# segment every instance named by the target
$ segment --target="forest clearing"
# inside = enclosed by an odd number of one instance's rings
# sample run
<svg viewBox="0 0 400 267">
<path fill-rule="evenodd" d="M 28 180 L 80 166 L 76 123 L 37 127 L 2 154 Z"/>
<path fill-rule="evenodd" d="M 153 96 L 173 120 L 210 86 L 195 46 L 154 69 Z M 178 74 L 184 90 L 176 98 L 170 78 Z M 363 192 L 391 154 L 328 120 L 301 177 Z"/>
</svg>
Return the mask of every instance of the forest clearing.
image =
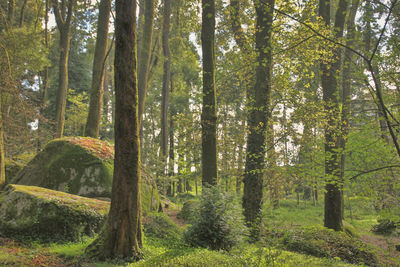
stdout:
<svg viewBox="0 0 400 267">
<path fill-rule="evenodd" d="M 396 0 L 114 0 L 0 0 L 0 266 L 400 266 L 400 1 Z"/>
</svg>

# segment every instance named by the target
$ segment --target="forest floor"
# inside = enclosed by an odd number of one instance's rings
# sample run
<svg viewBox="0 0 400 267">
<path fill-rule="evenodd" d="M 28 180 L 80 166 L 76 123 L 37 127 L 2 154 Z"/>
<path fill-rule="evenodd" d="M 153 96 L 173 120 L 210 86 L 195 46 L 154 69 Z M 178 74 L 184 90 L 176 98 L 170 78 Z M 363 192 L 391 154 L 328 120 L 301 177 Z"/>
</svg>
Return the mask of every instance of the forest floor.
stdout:
<svg viewBox="0 0 400 267">
<path fill-rule="evenodd" d="M 136 263 L 128 264 L 128 266 L 364 266 L 349 264 L 337 259 L 320 258 L 293 252 L 285 251 L 280 248 L 268 247 L 260 249 L 260 246 L 247 244 L 238 247 L 229 252 L 215 251 L 199 248 L 193 248 L 185 245 L 182 239 L 161 238 L 154 236 L 146 236 L 144 243 L 144 259 Z M 0 238 L 0 266 L 127 266 L 126 262 L 94 262 L 84 257 L 84 249 L 93 239 L 89 238 L 73 243 L 41 243 L 24 240 L 18 241 L 8 238 Z M 371 214 L 371 209 L 361 200 L 355 199 L 352 204 L 352 219 L 347 222 L 352 225 L 360 235 L 363 241 L 374 247 L 380 259 L 380 266 L 400 266 L 400 252 L 395 250 L 395 245 L 400 243 L 400 238 L 393 236 L 382 236 L 373 234 L 370 230 L 377 220 L 377 214 Z M 289 231 L 301 227 L 312 227 L 322 224 L 323 214 L 323 207 L 322 203 L 315 206 L 308 202 L 302 202 L 297 204 L 295 200 L 281 200 L 281 208 L 273 210 L 267 203 L 264 208 L 264 226 L 273 229 L 285 229 Z M 164 210 L 170 219 L 182 229 L 186 228 L 186 223 L 177 217 L 180 204 L 173 208 Z M 264 261 L 260 261 L 260 257 L 264 257 Z"/>
</svg>

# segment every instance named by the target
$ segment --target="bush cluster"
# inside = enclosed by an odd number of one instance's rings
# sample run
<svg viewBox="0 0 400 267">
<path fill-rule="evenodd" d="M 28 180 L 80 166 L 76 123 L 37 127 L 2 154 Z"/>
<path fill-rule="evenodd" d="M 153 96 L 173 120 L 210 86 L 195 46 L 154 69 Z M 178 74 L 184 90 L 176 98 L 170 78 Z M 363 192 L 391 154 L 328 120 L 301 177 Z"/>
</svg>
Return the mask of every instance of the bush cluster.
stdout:
<svg viewBox="0 0 400 267">
<path fill-rule="evenodd" d="M 200 200 L 199 207 L 195 211 L 197 220 L 193 222 L 193 226 L 189 227 L 185 235 L 185 239 L 190 245 L 204 247 L 214 250 L 230 250 L 234 245 L 242 242 L 247 234 L 247 228 L 245 227 L 244 220 L 239 203 L 235 196 L 224 192 L 212 186 L 211 188 L 204 190 Z"/>
</svg>

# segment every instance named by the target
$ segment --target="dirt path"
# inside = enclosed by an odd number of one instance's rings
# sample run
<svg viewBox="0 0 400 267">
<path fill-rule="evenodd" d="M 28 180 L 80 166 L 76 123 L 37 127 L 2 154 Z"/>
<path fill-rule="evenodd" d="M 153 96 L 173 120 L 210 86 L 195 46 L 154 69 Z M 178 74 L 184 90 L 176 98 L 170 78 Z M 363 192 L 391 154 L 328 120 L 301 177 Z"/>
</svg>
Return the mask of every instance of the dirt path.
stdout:
<svg viewBox="0 0 400 267">
<path fill-rule="evenodd" d="M 373 246 L 377 248 L 378 256 L 384 266 L 399 266 L 400 256 L 400 252 L 396 250 L 395 245 L 396 245 L 400 244 L 400 238 L 398 237 L 388 237 L 376 235 L 363 235 L 362 238 L 363 242 L 364 242 Z M 397 259 L 397 262 L 394 260 Z"/>
<path fill-rule="evenodd" d="M 182 228 L 186 226 L 186 224 L 184 220 L 183 219 L 179 219 L 177 216 L 177 214 L 180 212 L 176 210 L 172 210 L 166 209 L 164 211 L 171 219 L 173 221 L 180 227 Z"/>
</svg>

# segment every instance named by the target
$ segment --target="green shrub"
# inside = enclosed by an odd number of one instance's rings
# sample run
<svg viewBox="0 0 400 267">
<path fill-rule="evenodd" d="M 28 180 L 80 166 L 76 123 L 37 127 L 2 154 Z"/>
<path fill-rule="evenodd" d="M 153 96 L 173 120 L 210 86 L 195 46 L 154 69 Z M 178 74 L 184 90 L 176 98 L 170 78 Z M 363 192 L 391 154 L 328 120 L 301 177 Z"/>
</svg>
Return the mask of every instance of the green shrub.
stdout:
<svg viewBox="0 0 400 267">
<path fill-rule="evenodd" d="M 159 238 L 176 239 L 177 240 L 181 238 L 182 231 L 166 214 L 162 213 L 149 213 L 144 221 L 144 231 L 146 234 L 150 234 L 155 236 Z"/>
<path fill-rule="evenodd" d="M 192 224 L 195 222 L 196 218 L 197 211 L 199 208 L 199 203 L 200 203 L 198 199 L 193 199 L 185 201 L 181 210 L 178 214 L 177 217 L 184 220 L 184 221 Z"/>
<path fill-rule="evenodd" d="M 304 253 L 310 255 L 319 257 L 338 258 L 350 263 L 362 263 L 371 266 L 378 266 L 378 260 L 376 254 L 368 247 L 358 239 L 349 237 L 349 236 L 342 232 L 337 232 L 324 228 L 308 227 L 290 230 L 283 234 L 283 243 L 286 249 L 296 252 Z"/>
<path fill-rule="evenodd" d="M 373 226 L 372 229 L 372 231 L 378 234 L 390 234 L 392 233 L 399 227 L 400 223 L 395 223 L 395 222 L 388 219 L 380 219 L 382 220 L 378 220 L 378 224 Z"/>
<path fill-rule="evenodd" d="M 193 246 L 207 247 L 213 250 L 229 250 L 232 246 L 241 242 L 247 234 L 247 229 L 244 225 L 244 219 L 242 214 L 240 205 L 234 195 L 230 195 L 217 188 L 213 187 L 209 189 L 204 190 L 200 200 L 198 212 L 196 221 L 192 225 L 185 234 L 185 240 Z"/>
</svg>

